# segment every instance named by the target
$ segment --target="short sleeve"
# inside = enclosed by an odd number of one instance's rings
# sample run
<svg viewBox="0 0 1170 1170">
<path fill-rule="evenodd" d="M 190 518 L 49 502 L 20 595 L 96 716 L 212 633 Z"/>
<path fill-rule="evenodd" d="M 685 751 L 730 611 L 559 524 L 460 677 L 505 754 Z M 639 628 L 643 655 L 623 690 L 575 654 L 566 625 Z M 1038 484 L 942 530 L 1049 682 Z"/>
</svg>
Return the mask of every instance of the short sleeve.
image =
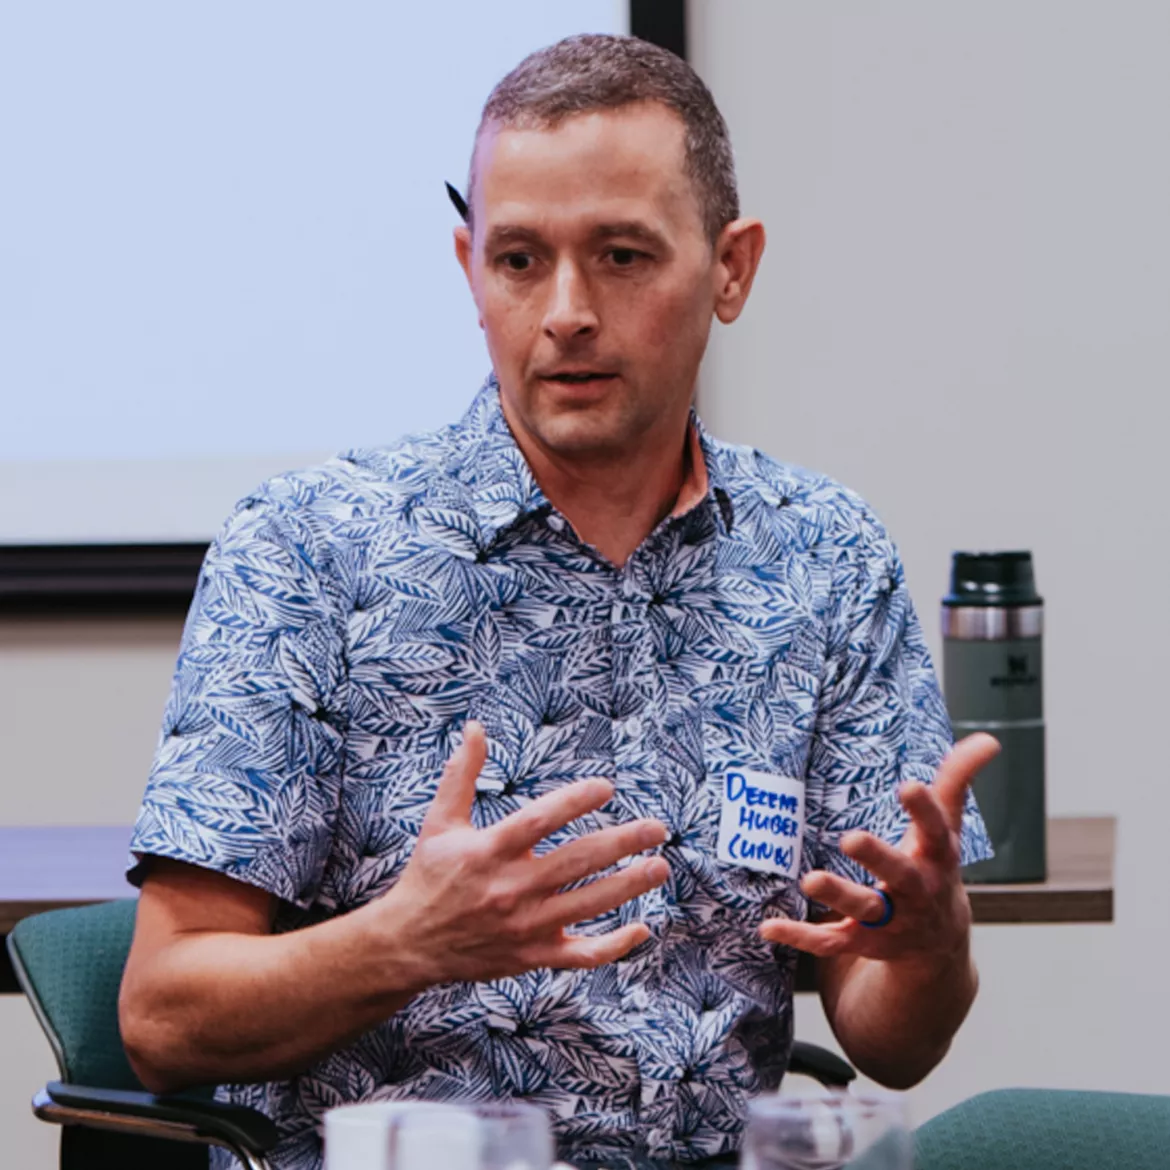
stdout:
<svg viewBox="0 0 1170 1170">
<path fill-rule="evenodd" d="M 875 879 L 837 849 L 843 833 L 861 828 L 894 845 L 901 839 L 910 822 L 897 797 L 898 785 L 912 778 L 929 784 L 953 741 L 947 712 L 896 550 L 878 521 L 865 511 L 858 529 L 835 546 L 834 584 L 827 615 L 826 654 L 820 701 L 807 778 L 809 820 L 816 842 L 812 864 L 870 884 Z M 961 834 L 961 861 L 967 864 L 993 855 L 981 816 L 969 794 Z"/>
<path fill-rule="evenodd" d="M 343 629 L 337 600 L 314 564 L 310 527 L 285 507 L 260 495 L 241 503 L 208 551 L 187 621 L 151 772 L 130 846 L 137 859 L 127 876 L 137 885 L 143 875 L 142 858 L 151 855 L 184 861 L 262 888 L 306 910 L 315 899 L 331 847 L 339 800 L 346 712 Z"/>
</svg>

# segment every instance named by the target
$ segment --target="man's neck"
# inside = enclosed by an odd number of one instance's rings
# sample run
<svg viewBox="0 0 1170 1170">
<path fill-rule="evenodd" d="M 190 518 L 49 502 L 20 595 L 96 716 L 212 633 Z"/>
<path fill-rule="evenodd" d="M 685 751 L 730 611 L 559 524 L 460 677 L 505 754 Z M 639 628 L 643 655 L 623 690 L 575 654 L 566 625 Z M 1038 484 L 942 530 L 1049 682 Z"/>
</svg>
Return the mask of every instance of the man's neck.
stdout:
<svg viewBox="0 0 1170 1170">
<path fill-rule="evenodd" d="M 548 501 L 569 520 L 578 535 L 617 567 L 622 567 L 636 549 L 667 515 L 693 506 L 705 491 L 706 474 L 698 444 L 692 437 L 688 415 L 666 441 L 649 441 L 633 456 L 586 460 L 561 458 L 516 432 L 517 441 Z"/>
</svg>

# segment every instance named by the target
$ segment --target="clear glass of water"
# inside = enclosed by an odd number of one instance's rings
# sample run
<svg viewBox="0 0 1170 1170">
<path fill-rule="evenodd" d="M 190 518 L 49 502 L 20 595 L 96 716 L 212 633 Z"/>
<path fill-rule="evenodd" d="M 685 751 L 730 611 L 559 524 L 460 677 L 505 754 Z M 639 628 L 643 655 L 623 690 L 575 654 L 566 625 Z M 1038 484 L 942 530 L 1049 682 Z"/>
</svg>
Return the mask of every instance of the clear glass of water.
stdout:
<svg viewBox="0 0 1170 1170">
<path fill-rule="evenodd" d="M 549 1118 L 543 1110 L 530 1104 L 510 1102 L 494 1102 L 471 1106 L 480 1126 L 479 1170 L 549 1170 L 554 1161 L 554 1145 Z"/>
<path fill-rule="evenodd" d="M 533 1105 L 508 1102 L 470 1103 L 434 1107 L 420 1101 L 415 1107 L 397 1113 L 391 1121 L 389 1170 L 550 1170 L 554 1159 L 554 1146 L 548 1115 Z"/>
<path fill-rule="evenodd" d="M 837 1094 L 818 1096 L 792 1096 L 770 1095 L 758 1098 L 750 1103 L 741 1156 L 741 1170 L 913 1170 L 913 1144 L 902 1099 L 892 1094 Z"/>
</svg>

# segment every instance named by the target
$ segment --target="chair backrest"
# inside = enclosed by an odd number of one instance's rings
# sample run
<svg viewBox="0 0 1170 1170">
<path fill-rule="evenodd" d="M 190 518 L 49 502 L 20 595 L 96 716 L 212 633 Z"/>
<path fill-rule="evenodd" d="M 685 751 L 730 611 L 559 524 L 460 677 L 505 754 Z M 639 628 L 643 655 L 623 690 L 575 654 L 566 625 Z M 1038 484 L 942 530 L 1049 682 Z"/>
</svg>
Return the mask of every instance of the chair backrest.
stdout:
<svg viewBox="0 0 1170 1170">
<path fill-rule="evenodd" d="M 7 937 L 14 970 L 52 1046 L 64 1081 L 93 1087 L 143 1090 L 124 1053 L 119 1029 L 117 1006 L 120 982 L 134 930 L 136 900 L 130 899 L 46 912 L 21 920 Z"/>
<path fill-rule="evenodd" d="M 1129 1093 L 1022 1089 L 1006 1089 L 984 1093 L 963 1102 L 925 1123 L 915 1134 L 917 1170 L 1100 1170 L 1104 1167 L 1123 1167 L 1127 1170 L 1164 1170 L 1170 1162 L 1170 1097 Z"/>
</svg>

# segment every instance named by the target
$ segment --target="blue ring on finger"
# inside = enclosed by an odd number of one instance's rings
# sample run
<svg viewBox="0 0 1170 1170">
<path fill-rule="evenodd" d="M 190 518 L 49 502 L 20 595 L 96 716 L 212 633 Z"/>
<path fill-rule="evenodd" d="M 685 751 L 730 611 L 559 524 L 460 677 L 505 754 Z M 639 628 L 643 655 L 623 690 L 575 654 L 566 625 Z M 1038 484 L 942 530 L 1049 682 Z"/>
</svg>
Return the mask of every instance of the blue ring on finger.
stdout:
<svg viewBox="0 0 1170 1170">
<path fill-rule="evenodd" d="M 887 926 L 894 917 L 895 909 L 893 900 L 885 890 L 877 889 L 875 891 L 882 899 L 884 903 L 884 912 L 879 919 L 872 921 L 860 921 L 862 926 L 869 929 L 875 929 Z"/>
</svg>

